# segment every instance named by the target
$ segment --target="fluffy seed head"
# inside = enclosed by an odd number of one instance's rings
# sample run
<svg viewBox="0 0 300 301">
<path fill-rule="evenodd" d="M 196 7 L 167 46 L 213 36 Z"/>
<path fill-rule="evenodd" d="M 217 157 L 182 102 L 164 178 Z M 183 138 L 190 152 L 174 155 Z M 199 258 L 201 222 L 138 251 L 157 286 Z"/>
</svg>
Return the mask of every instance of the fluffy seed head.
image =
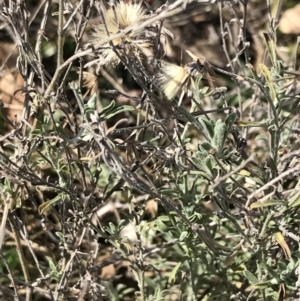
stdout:
<svg viewBox="0 0 300 301">
<path fill-rule="evenodd" d="M 160 87 L 164 93 L 166 97 L 170 100 L 176 96 L 179 92 L 181 90 L 185 92 L 188 90 L 192 90 L 196 89 L 196 84 L 194 79 L 201 77 L 207 79 L 212 87 L 213 80 L 211 74 L 214 75 L 213 71 L 210 64 L 204 59 L 199 59 L 193 54 L 188 50 L 186 51 L 193 60 L 193 61 L 182 67 L 172 64 L 168 63 L 164 63 L 158 76 L 158 82 Z"/>
<path fill-rule="evenodd" d="M 169 63 L 165 63 L 165 64 L 162 68 L 158 77 L 159 86 L 160 86 L 162 90 L 166 97 L 170 100 L 175 97 L 184 86 L 188 84 L 189 78 L 189 74 L 187 70 L 183 67 L 179 66 Z"/>
<path fill-rule="evenodd" d="M 140 48 L 149 46 L 144 39 L 140 39 L 143 30 L 137 25 L 146 18 L 146 12 L 142 6 L 142 4 L 130 3 L 126 3 L 122 1 L 116 4 L 114 8 L 110 8 L 104 12 L 104 21 L 100 24 L 95 26 L 93 35 L 94 39 L 94 45 L 111 35 L 114 35 L 127 28 L 136 24 L 136 28 L 129 33 L 123 38 L 116 38 L 112 40 L 113 45 L 120 48 L 120 54 L 125 54 L 132 53 L 136 55 L 140 52 Z M 103 59 L 101 65 L 106 65 L 110 64 L 115 66 L 120 63 L 120 59 L 108 43 L 103 46 L 102 55 Z"/>
<path fill-rule="evenodd" d="M 112 30 L 124 29 L 134 24 L 136 24 L 140 22 L 144 18 L 146 13 L 144 9 L 142 8 L 141 3 L 137 4 L 135 3 L 131 3 L 127 4 L 123 2 L 121 2 L 116 5 L 116 11 L 117 21 L 115 18 L 115 14 L 111 8 L 108 12 L 108 17 L 111 21 L 110 26 L 111 24 L 111 28 L 108 30 Z M 119 29 L 118 27 L 119 24 Z"/>
</svg>

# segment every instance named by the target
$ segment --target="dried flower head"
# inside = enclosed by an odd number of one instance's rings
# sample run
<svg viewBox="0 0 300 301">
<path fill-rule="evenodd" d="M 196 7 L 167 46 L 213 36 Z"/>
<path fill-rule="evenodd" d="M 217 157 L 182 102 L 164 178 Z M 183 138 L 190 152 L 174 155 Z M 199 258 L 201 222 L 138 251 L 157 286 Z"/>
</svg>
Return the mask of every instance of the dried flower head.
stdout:
<svg viewBox="0 0 300 301">
<path fill-rule="evenodd" d="M 166 97 L 170 100 L 174 98 L 184 86 L 189 86 L 188 80 L 192 78 L 189 75 L 189 74 L 185 68 L 174 64 L 169 63 L 165 63 L 160 72 L 158 79 L 159 84 Z"/>
<path fill-rule="evenodd" d="M 86 92 L 84 96 L 84 99 L 87 95 L 91 95 L 96 94 L 99 92 L 98 85 L 98 77 L 93 74 L 89 72 L 83 72 L 82 77 L 83 83 L 83 87 L 85 87 L 87 91 Z"/>
<path fill-rule="evenodd" d="M 120 56 L 133 54 L 139 58 L 139 54 L 142 52 L 142 48 L 151 45 L 143 37 L 143 31 L 139 25 L 146 17 L 146 12 L 142 5 L 142 4 L 119 2 L 113 7 L 104 12 L 103 11 L 104 19 L 102 23 L 94 26 L 94 32 L 93 34 L 94 38 L 93 42 L 95 45 L 111 36 L 115 35 L 131 26 L 131 30 L 122 38 L 116 38 L 111 41 L 117 50 Z M 116 53 L 112 46 L 106 42 L 101 51 L 102 59 L 99 65 L 111 65 L 115 66 L 121 62 L 120 58 Z"/>
<path fill-rule="evenodd" d="M 208 80 L 212 86 L 212 79 L 211 74 L 214 74 L 208 62 L 204 59 L 200 59 L 195 56 L 189 51 L 186 52 L 193 58 L 193 62 L 189 63 L 183 67 L 168 63 L 165 62 L 159 73 L 158 78 L 159 85 L 167 98 L 170 100 L 176 96 L 181 91 L 187 92 L 187 90 L 193 90 L 196 88 L 195 79 L 200 76 L 202 78 L 208 79 Z"/>
</svg>

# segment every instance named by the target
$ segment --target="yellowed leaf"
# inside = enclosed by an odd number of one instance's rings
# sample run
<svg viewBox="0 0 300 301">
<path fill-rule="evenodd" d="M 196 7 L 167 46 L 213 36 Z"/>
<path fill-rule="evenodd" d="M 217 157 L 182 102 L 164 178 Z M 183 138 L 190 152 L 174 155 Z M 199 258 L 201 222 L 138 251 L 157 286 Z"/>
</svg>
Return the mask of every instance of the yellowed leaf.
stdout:
<svg viewBox="0 0 300 301">
<path fill-rule="evenodd" d="M 275 238 L 278 243 L 282 248 L 285 254 L 288 259 L 291 258 L 291 252 L 281 232 L 276 232 L 274 235 Z"/>
<path fill-rule="evenodd" d="M 251 173 L 244 169 L 243 169 L 239 171 L 239 174 L 245 176 L 249 176 L 247 177 L 251 176 Z"/>
</svg>

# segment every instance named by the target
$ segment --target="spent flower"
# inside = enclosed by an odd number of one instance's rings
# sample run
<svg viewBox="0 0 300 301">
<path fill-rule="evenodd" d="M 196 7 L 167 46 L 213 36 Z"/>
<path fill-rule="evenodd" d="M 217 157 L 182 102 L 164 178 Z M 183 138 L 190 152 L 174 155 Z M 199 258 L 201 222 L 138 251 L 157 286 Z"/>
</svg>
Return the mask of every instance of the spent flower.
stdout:
<svg viewBox="0 0 300 301">
<path fill-rule="evenodd" d="M 120 57 L 124 57 L 129 55 L 133 55 L 140 59 L 140 54 L 144 52 L 143 48 L 149 47 L 151 44 L 144 36 L 143 30 L 140 26 L 141 22 L 147 18 L 146 11 L 142 6 L 142 3 L 126 3 L 122 1 L 103 12 L 104 18 L 103 22 L 94 26 L 93 38 L 93 44 L 97 45 L 111 36 L 111 43 L 107 42 L 102 45 L 101 52 L 101 59 L 97 61 L 101 65 L 110 65 L 114 66 L 118 65 L 121 61 Z M 115 37 L 113 36 L 123 31 L 129 31 L 122 37 Z"/>
<path fill-rule="evenodd" d="M 186 51 L 194 60 L 190 63 L 189 63 L 182 67 L 177 65 L 166 62 L 163 62 L 162 67 L 158 75 L 158 82 L 161 89 L 167 98 L 170 100 L 177 96 L 180 91 L 186 92 L 189 90 L 196 90 L 196 83 L 195 79 L 200 77 L 207 79 L 212 86 L 212 79 L 211 74 L 213 74 L 213 71 L 210 66 L 212 66 L 204 59 L 200 59 L 193 55 L 190 51 Z"/>
</svg>

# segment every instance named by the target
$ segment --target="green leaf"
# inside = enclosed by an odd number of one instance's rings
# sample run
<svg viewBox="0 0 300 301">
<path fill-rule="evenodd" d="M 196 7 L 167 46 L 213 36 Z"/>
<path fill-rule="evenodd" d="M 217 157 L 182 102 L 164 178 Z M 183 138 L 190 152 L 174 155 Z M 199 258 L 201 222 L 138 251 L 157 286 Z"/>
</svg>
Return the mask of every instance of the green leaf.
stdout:
<svg viewBox="0 0 300 301">
<path fill-rule="evenodd" d="M 168 281 L 169 285 L 173 286 L 175 282 L 177 271 L 178 273 L 179 268 L 180 268 L 184 261 L 182 262 L 178 262 L 170 274 L 169 279 L 168 277 Z"/>
<path fill-rule="evenodd" d="M 84 106 L 84 114 L 86 115 L 92 113 L 96 110 L 96 104 L 97 96 L 98 95 L 94 94 L 92 96 Z"/>
<path fill-rule="evenodd" d="M 11 196 L 13 196 L 13 189 L 12 191 L 10 180 L 7 178 L 5 178 L 4 181 L 4 185 L 2 184 L 0 184 L 0 186 L 2 189 L 2 193 L 7 193 Z"/>
<path fill-rule="evenodd" d="M 201 153 L 205 153 L 208 157 L 209 153 L 213 147 L 211 144 L 205 141 L 200 143 L 199 142 L 198 148 Z"/>
<path fill-rule="evenodd" d="M 65 199 L 66 197 L 65 193 L 61 193 L 52 199 L 48 201 L 47 201 L 39 206 L 39 213 L 42 214 L 47 214 L 53 205 L 54 205 L 58 202 Z"/>
<path fill-rule="evenodd" d="M 255 284 L 255 287 L 259 289 L 264 289 L 270 287 L 271 284 L 270 281 L 264 281 L 266 282 L 262 282 Z"/>
<path fill-rule="evenodd" d="M 105 107 L 100 111 L 102 112 L 99 112 L 99 116 L 105 116 L 112 111 L 115 107 L 115 100 L 112 100 L 109 104 L 109 105 Z"/>
<path fill-rule="evenodd" d="M 233 111 L 226 117 L 225 121 L 226 129 L 225 137 L 226 135 L 225 139 L 231 131 L 233 125 L 236 120 L 237 116 L 237 115 L 235 111 Z"/>
<path fill-rule="evenodd" d="M 127 105 L 123 105 L 125 106 L 121 106 L 116 108 L 108 113 L 104 116 L 104 120 L 107 120 L 118 114 L 122 113 L 123 112 L 134 111 L 135 109 L 134 107 Z"/>
<path fill-rule="evenodd" d="M 276 44 L 273 38 L 271 38 L 269 34 L 265 33 L 263 33 L 264 37 L 266 41 L 268 53 L 273 67 L 278 71 L 279 66 L 276 53 Z"/>
<path fill-rule="evenodd" d="M 72 81 L 74 82 L 69 83 L 69 85 L 72 90 L 77 101 L 77 103 L 79 107 L 81 115 L 84 116 L 84 104 L 83 97 L 79 88 L 79 87 L 76 82 Z"/>
<path fill-rule="evenodd" d="M 64 240 L 64 236 L 62 232 L 57 231 L 57 232 L 54 233 L 61 239 L 59 240 L 63 241 Z"/>
<path fill-rule="evenodd" d="M 273 102 L 277 103 L 278 101 L 276 92 L 275 87 L 273 83 L 273 77 L 268 69 L 264 64 L 260 64 L 259 66 L 262 73 L 266 80 L 268 87 L 270 91 L 270 95 Z"/>
<path fill-rule="evenodd" d="M 211 159 L 208 153 L 206 152 L 197 152 L 196 155 L 196 157 L 190 159 L 200 171 L 203 171 L 206 176 L 207 177 L 211 179 L 213 178 L 212 170 L 212 166 Z"/>
<path fill-rule="evenodd" d="M 188 237 L 189 234 L 188 231 L 184 231 L 180 234 L 179 241 L 183 241 L 187 238 L 185 237 Z"/>
<path fill-rule="evenodd" d="M 52 272 L 57 273 L 59 272 L 56 266 L 52 260 L 50 258 L 48 262 L 49 264 L 49 266 L 52 271 Z"/>
<path fill-rule="evenodd" d="M 277 278 L 278 280 L 279 276 L 276 271 L 275 271 L 266 263 L 262 261 L 259 264 L 260 267 L 266 270 L 267 274 L 272 277 L 275 278 Z"/>
<path fill-rule="evenodd" d="M 215 125 L 214 132 L 214 136 L 212 141 L 212 145 L 216 150 L 217 154 L 221 154 L 223 149 L 224 142 L 226 137 L 226 127 L 224 123 L 219 119 L 216 123 Z"/>
<path fill-rule="evenodd" d="M 203 130 L 206 134 L 206 136 L 210 137 L 212 139 L 214 136 L 214 126 L 213 121 L 208 120 L 205 118 L 199 118 L 199 121 L 203 128 Z M 210 140 L 209 142 L 211 142 Z"/>
<path fill-rule="evenodd" d="M 288 201 L 288 207 L 291 208 L 295 207 L 300 205 L 300 192 L 299 190 L 296 194 L 291 197 Z"/>
<path fill-rule="evenodd" d="M 250 271 L 246 270 L 244 271 L 243 272 L 244 276 L 248 279 L 250 283 L 255 285 L 259 283 L 259 281 L 254 274 L 253 275 Z"/>
<path fill-rule="evenodd" d="M 18 149 L 17 145 L 14 144 L 14 143 L 6 142 L 8 143 L 4 143 L 4 145 L 6 148 L 10 148 L 14 150 Z"/>
<path fill-rule="evenodd" d="M 251 209 L 267 207 L 272 206 L 281 205 L 286 206 L 286 203 L 278 200 L 268 200 L 270 201 L 262 202 L 256 202 L 251 204 L 250 207 Z"/>
<path fill-rule="evenodd" d="M 238 121 L 237 124 L 239 127 L 257 127 L 268 128 L 269 123 L 265 120 L 263 121 Z"/>
</svg>

